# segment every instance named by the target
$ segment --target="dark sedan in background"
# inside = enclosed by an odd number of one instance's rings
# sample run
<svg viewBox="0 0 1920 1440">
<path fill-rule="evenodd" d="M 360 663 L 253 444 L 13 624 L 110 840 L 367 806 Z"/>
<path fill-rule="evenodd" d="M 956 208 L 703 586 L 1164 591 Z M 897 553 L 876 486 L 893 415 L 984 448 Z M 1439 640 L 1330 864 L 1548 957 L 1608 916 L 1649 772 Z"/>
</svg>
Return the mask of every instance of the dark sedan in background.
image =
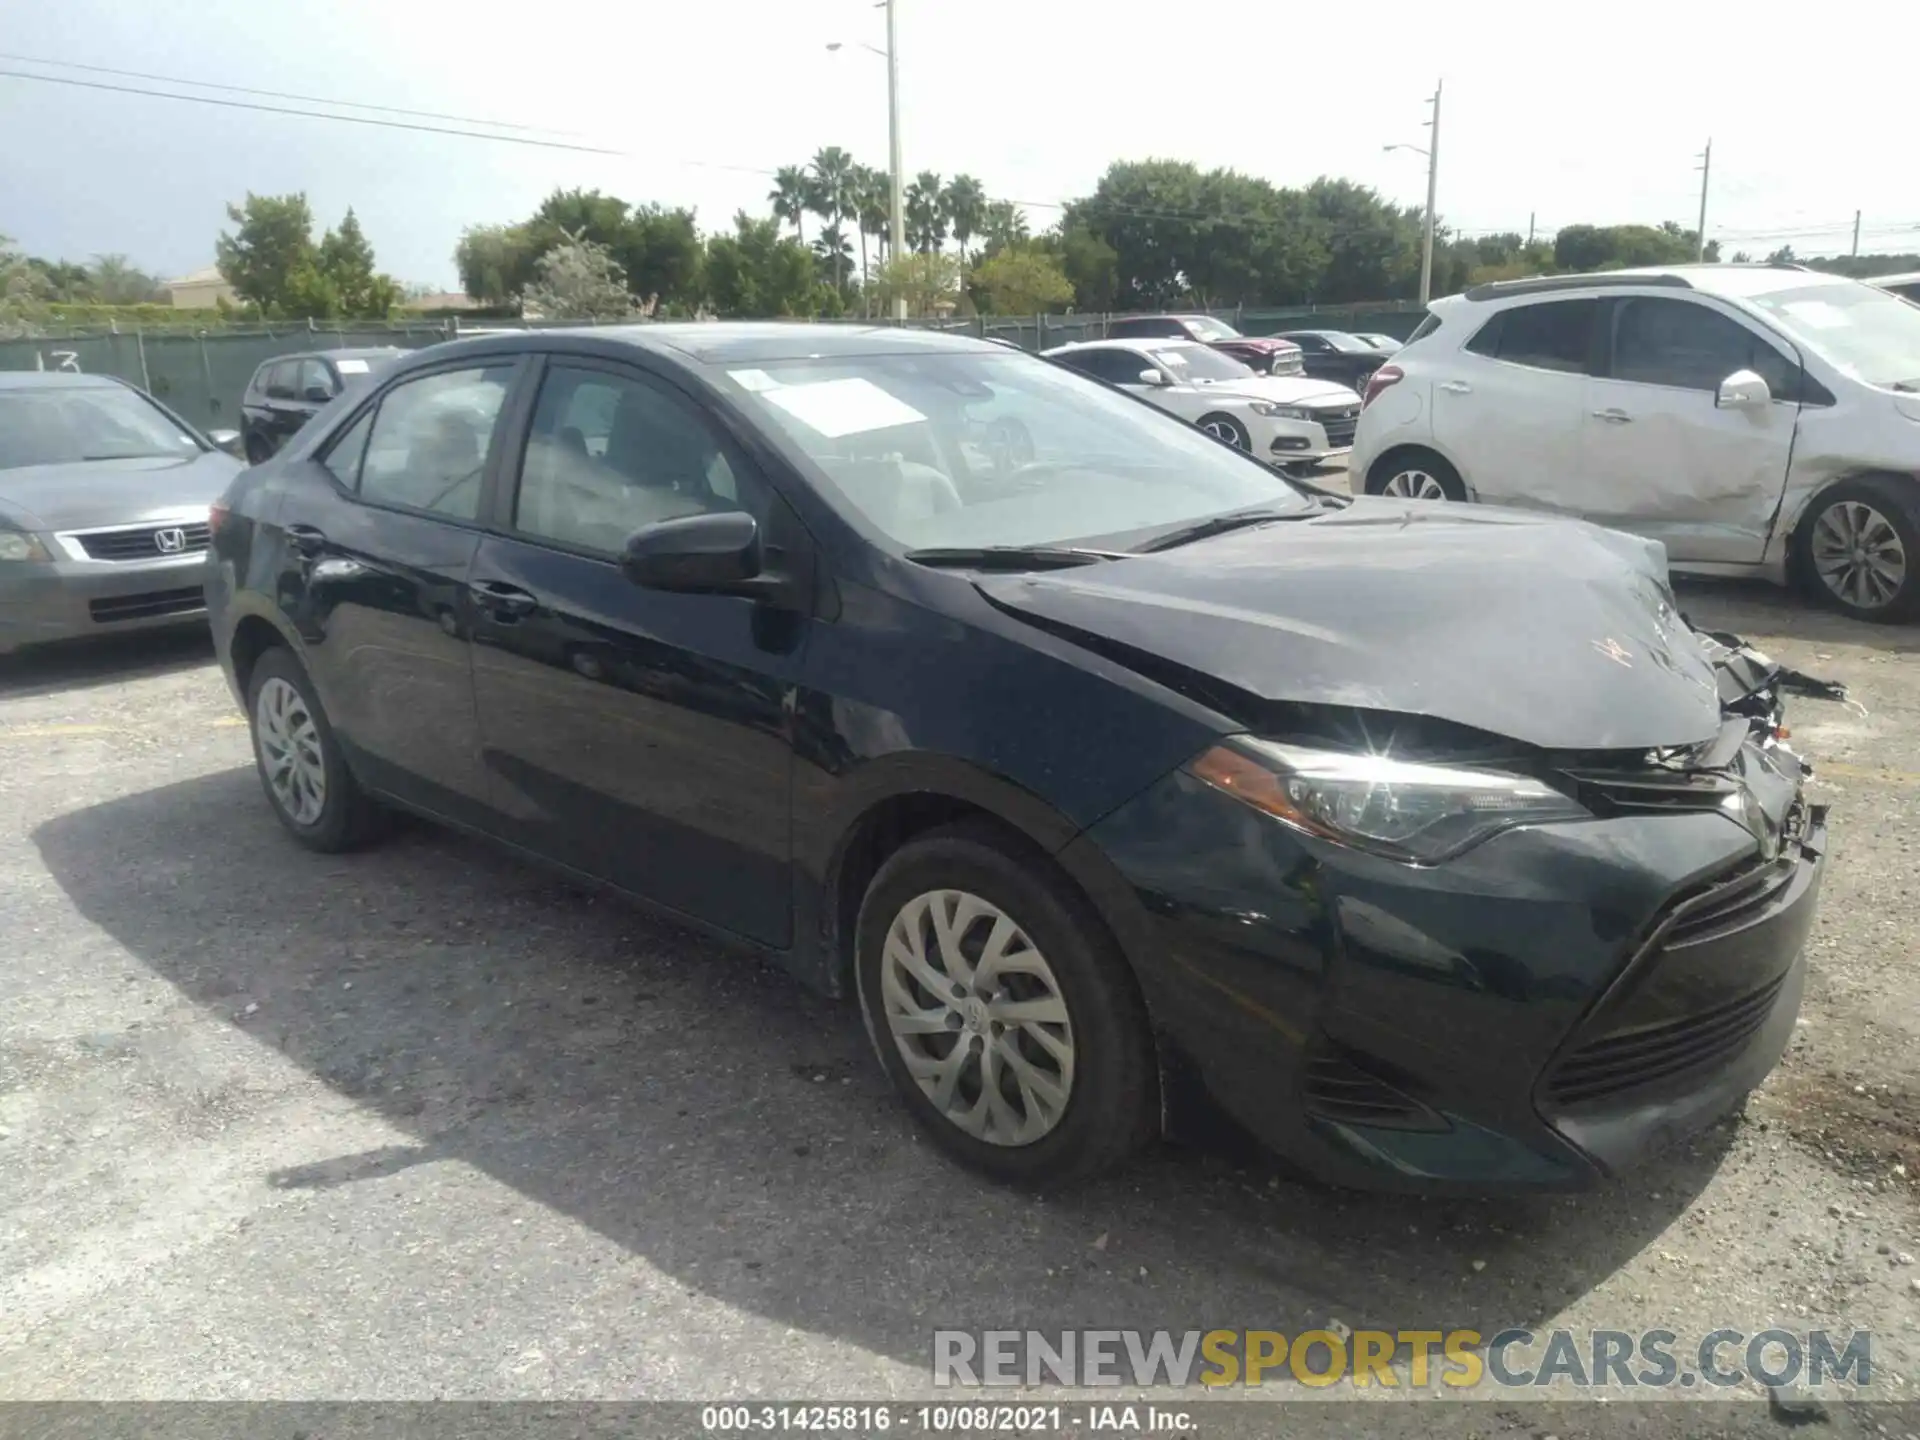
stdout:
<svg viewBox="0 0 1920 1440">
<path fill-rule="evenodd" d="M 209 537 L 208 512 L 241 465 L 215 445 L 214 437 L 237 448 L 233 431 L 206 437 L 148 396 L 116 378 L 60 373 L 0 372 L 0 654 L 33 643 L 198 621 L 204 611 L 201 568 Z"/>
<path fill-rule="evenodd" d="M 1676 613 L 1656 543 L 1521 511 L 1338 497 L 1299 486 L 1171 416 L 1057 365 L 965 337 L 865 326 L 664 324 L 457 340 L 397 363 L 266 464 L 241 473 L 216 515 L 205 579 L 219 656 L 249 718 L 266 802 L 298 842 L 328 852 L 372 839 L 389 805 L 449 821 L 775 955 L 811 985 L 857 997 L 877 1057 L 918 1122 L 953 1156 L 1003 1180 L 1053 1183 L 1098 1172 L 1208 1101 L 1318 1176 L 1356 1185 L 1542 1189 L 1585 1184 L 1729 1110 L 1776 1062 L 1794 1026 L 1827 833 L 1781 730 L 1775 669 L 1749 649 L 1696 634 Z M 976 442 L 1017 425 L 1020 446 Z"/>
<path fill-rule="evenodd" d="M 1176 338 L 1204 344 L 1241 362 L 1258 373 L 1286 376 L 1303 374 L 1300 348 L 1288 340 L 1272 336 L 1246 336 L 1225 322 L 1204 314 L 1120 316 L 1108 321 L 1106 339 L 1143 339 Z"/>
<path fill-rule="evenodd" d="M 1300 346 L 1305 373 L 1315 378 L 1338 381 L 1363 394 L 1371 375 L 1391 358 L 1399 346 L 1384 346 L 1347 332 L 1332 330 L 1295 330 L 1281 333 L 1281 337 Z"/>
<path fill-rule="evenodd" d="M 313 415 L 347 389 L 368 379 L 377 369 L 405 352 L 395 346 L 321 351 L 283 356 L 261 364 L 252 376 L 241 400 L 241 423 L 246 457 L 252 463 L 260 463 L 279 450 Z"/>
</svg>

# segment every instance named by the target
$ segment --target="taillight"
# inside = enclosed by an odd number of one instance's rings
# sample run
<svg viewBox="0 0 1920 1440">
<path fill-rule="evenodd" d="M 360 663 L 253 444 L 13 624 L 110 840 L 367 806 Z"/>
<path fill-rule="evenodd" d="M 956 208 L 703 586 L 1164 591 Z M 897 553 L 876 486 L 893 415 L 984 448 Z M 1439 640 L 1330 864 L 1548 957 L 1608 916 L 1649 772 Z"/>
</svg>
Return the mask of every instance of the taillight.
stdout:
<svg viewBox="0 0 1920 1440">
<path fill-rule="evenodd" d="M 1369 377 L 1362 400 L 1362 409 L 1369 405 L 1383 392 L 1404 378 L 1404 371 L 1398 365 L 1388 364 L 1380 367 Z"/>
</svg>

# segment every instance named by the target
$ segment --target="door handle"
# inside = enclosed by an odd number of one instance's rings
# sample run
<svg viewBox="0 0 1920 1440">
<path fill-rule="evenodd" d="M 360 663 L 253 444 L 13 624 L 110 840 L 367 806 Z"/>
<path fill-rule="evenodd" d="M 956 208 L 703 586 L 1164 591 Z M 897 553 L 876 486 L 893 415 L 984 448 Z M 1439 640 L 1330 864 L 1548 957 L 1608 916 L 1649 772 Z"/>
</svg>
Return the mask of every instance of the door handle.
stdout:
<svg viewBox="0 0 1920 1440">
<path fill-rule="evenodd" d="M 1440 382 L 1439 388 L 1446 393 L 1455 394 L 1466 394 L 1471 393 L 1472 389 L 1471 385 L 1465 382 L 1455 381 Z"/>
<path fill-rule="evenodd" d="M 469 589 L 479 606 L 499 622 L 510 623 L 530 613 L 538 607 L 537 596 L 519 587 L 497 581 L 481 581 L 470 584 Z"/>
<path fill-rule="evenodd" d="M 1626 412 L 1617 408 L 1590 411 L 1592 417 L 1613 424 L 1631 423 L 1633 417 Z"/>
<path fill-rule="evenodd" d="M 325 533 L 316 527 L 304 524 L 293 524 L 286 527 L 286 532 L 293 547 L 303 557 L 312 558 L 320 554 L 327 544 Z"/>
</svg>

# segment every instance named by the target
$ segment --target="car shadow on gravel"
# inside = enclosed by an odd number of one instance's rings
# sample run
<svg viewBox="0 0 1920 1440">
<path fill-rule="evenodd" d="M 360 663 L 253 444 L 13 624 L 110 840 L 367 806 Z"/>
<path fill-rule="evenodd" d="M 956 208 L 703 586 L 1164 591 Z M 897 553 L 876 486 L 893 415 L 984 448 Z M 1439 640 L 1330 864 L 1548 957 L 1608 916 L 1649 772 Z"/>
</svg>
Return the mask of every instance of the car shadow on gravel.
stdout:
<svg viewBox="0 0 1920 1440">
<path fill-rule="evenodd" d="M 47 645 L 0 656 L 0 698 L 20 698 L 81 690 L 102 685 L 115 684 L 208 666 L 216 661 L 210 636 L 204 628 L 182 628 Z"/>
<path fill-rule="evenodd" d="M 808 994 L 779 970 L 647 917 L 621 901 L 585 893 L 479 843 L 417 825 L 365 855 L 320 858 L 297 849 L 271 821 L 250 770 L 228 770 L 66 814 L 33 832 L 45 865 L 82 914 L 220 1023 L 235 1025 L 412 1137 L 363 1155 L 321 1155 L 259 1179 L 278 1189 L 340 1189 L 443 1160 L 459 1161 L 596 1230 L 696 1292 L 806 1331 L 833 1335 L 912 1364 L 926 1363 L 935 1326 L 1056 1330 L 1073 1327 L 1477 1328 L 1485 1333 L 1550 1317 L 1611 1274 L 1670 1225 L 1711 1176 L 1724 1150 L 1725 1129 L 1594 1194 L 1495 1201 L 1441 1201 L 1346 1194 L 1295 1183 L 1243 1155 L 1165 1145 L 1107 1182 L 1039 1200 L 974 1179 L 918 1140 L 872 1059 L 854 1010 Z"/>
</svg>

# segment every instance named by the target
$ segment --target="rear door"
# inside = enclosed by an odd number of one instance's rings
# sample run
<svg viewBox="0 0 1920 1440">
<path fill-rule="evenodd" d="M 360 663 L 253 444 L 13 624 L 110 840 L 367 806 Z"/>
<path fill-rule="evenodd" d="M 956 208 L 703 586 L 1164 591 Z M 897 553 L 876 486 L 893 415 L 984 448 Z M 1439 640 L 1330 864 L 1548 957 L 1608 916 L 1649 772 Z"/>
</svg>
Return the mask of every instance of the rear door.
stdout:
<svg viewBox="0 0 1920 1440">
<path fill-rule="evenodd" d="M 1609 299 L 1603 312 L 1606 341 L 1602 372 L 1588 380 L 1583 418 L 1583 465 L 1591 518 L 1659 540 L 1676 562 L 1753 563 L 1761 561 L 1785 485 L 1798 414 L 1801 366 L 1770 339 L 1701 299 L 1641 295 Z M 1761 374 L 1774 398 L 1767 406 L 1750 409 L 1719 409 L 1715 400 L 1722 381 L 1742 369 Z"/>
<path fill-rule="evenodd" d="M 511 841 L 707 923 L 780 947 L 791 941 L 789 711 L 810 620 L 745 598 L 639 589 L 625 578 L 617 559 L 629 535 L 648 524 L 705 511 L 746 510 L 759 522 L 766 547 L 788 568 L 811 564 L 812 540 L 704 404 L 657 375 L 600 359 L 555 355 L 546 364 L 514 485 L 503 489 L 494 532 L 482 539 L 473 567 L 475 683 L 485 759 L 501 831 Z"/>
<path fill-rule="evenodd" d="M 319 455 L 290 472 L 278 523 L 284 533 L 287 561 L 279 583 L 280 602 L 301 635 L 312 677 L 356 772 L 372 787 L 454 821 L 486 824 L 488 787 L 481 767 L 469 652 L 473 612 L 467 591 L 468 569 L 479 542 L 483 495 L 495 480 L 507 400 L 519 368 L 515 357 L 476 360 L 409 377 L 372 399 Z"/>
<path fill-rule="evenodd" d="M 1433 432 L 1438 447 L 1455 464 L 1472 495 L 1482 501 L 1585 515 L 1591 500 L 1582 478 L 1582 416 L 1594 350 L 1598 302 L 1590 298 L 1540 301 L 1511 308 L 1491 315 L 1461 350 L 1430 362 Z"/>
</svg>

